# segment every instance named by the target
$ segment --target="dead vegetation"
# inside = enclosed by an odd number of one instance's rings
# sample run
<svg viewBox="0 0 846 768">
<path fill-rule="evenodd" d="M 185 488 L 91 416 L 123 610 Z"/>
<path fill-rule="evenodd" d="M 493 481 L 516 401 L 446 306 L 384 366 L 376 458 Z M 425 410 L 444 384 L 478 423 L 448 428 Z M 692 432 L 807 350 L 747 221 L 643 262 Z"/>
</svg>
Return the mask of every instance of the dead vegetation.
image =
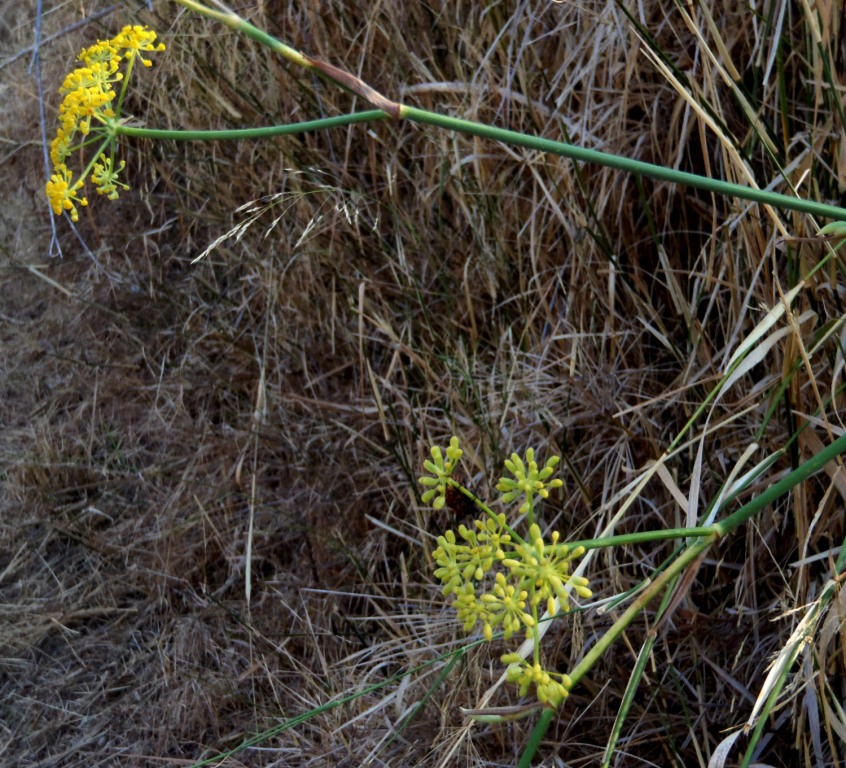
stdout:
<svg viewBox="0 0 846 768">
<path fill-rule="evenodd" d="M 116 203 L 93 199 L 76 232 L 59 219 L 55 242 L 44 201 L 37 82 L 30 65 L 36 3 L 4 0 L 0 46 L 3 153 L 0 400 L 0 754 L 5 765 L 42 766 L 193 764 L 235 750 L 222 765 L 513 765 L 531 728 L 531 720 L 465 729 L 459 707 L 473 707 L 497 676 L 499 647 L 473 647 L 451 668 L 449 655 L 465 642 L 431 577 L 430 538 L 454 521 L 419 506 L 416 480 L 427 446 L 457 433 L 468 450 L 464 471 L 484 493 L 491 489 L 504 456 L 526 446 L 563 455 L 563 491 L 544 510 L 545 522 L 575 539 L 595 535 L 608 522 L 634 473 L 657 459 L 712 389 L 741 339 L 825 255 L 821 245 L 784 246 L 779 238 L 812 234 L 811 220 L 406 123 L 382 123 L 249 143 L 126 142 L 132 189 Z M 686 16 L 671 2 L 614 3 L 295 3 L 245 0 L 237 8 L 263 29 L 409 103 L 717 177 L 770 184 L 784 167 L 801 194 L 837 203 L 844 187 L 838 83 L 845 67 L 839 14 L 773 2 L 761 16 L 744 4 L 706 3 Z M 844 536 L 842 479 L 816 476 L 713 552 L 672 621 L 662 627 L 612 765 L 706 765 L 724 736 L 748 718 L 768 667 L 819 592 Z M 702 470 L 694 473 L 698 440 L 677 454 L 628 511 L 618 532 L 685 525 L 673 484 L 705 510 L 750 444 L 756 461 L 787 448 L 746 499 L 819 449 L 840 428 L 843 265 L 834 260 L 810 278 L 793 308 L 815 314 L 780 340 L 710 413 Z M 352 99 L 216 25 L 157 0 L 152 14 L 132 3 L 82 24 L 89 4 L 66 3 L 42 17 L 41 67 L 49 132 L 57 87 L 80 47 L 134 20 L 156 28 L 169 50 L 135 80 L 128 111 L 150 127 L 203 128 L 268 125 L 344 113 Z M 842 764 L 844 656 L 839 618 L 812 638 L 766 731 L 759 762 L 781 766 Z M 597 765 L 636 655 L 650 628 L 639 621 L 568 700 L 540 750 L 546 765 Z M 651 573 L 671 547 L 654 545 L 602 552 L 589 573 L 597 597 L 623 592 Z M 548 637 L 547 653 L 566 671 L 611 621 L 590 609 Z M 686 101 L 644 49 L 654 49 L 692 96 Z M 517 704 L 515 691 L 501 688 L 494 704 Z M 220 238 L 201 263 L 190 261 Z"/>
</svg>

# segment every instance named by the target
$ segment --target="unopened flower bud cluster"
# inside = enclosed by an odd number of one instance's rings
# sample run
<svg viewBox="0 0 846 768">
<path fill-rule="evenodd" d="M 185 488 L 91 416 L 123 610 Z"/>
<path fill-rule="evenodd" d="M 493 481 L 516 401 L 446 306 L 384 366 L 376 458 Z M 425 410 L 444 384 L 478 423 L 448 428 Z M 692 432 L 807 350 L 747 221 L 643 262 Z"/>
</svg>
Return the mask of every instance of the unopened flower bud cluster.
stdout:
<svg viewBox="0 0 846 768">
<path fill-rule="evenodd" d="M 438 537 L 438 546 L 432 555 L 436 563 L 435 577 L 441 582 L 443 594 L 453 598 L 452 604 L 466 632 L 471 632 L 480 624 L 484 638 L 491 640 L 495 631 L 501 631 L 506 641 L 519 631 L 532 638 L 541 611 L 556 614 L 556 599 L 561 611 L 569 612 L 571 591 L 583 599 L 592 596 L 586 578 L 571 575 L 570 562 L 584 553 L 583 547 L 570 548 L 555 530 L 545 537 L 533 517 L 535 500 L 548 498 L 550 489 L 562 486 L 561 480 L 551 478 L 560 458 L 553 457 L 540 469 L 530 448 L 523 459 L 515 453 L 505 463 L 509 475 L 500 479 L 497 488 L 505 505 L 520 502 L 519 513 L 529 517 L 528 536 L 524 539 L 510 529 L 505 513 L 495 514 L 480 504 L 487 514 L 468 525 L 462 524 Z M 539 701 L 556 707 L 568 693 L 568 676 L 544 670 L 537 658 L 530 662 L 515 654 L 506 654 L 502 660 L 509 665 L 508 679 L 519 685 L 522 696 L 533 686 Z M 431 448 L 432 459 L 423 463 L 430 474 L 419 479 L 427 489 L 421 497 L 437 509 L 444 506 L 447 486 L 456 484 L 451 476 L 462 454 L 457 437 L 453 437 L 445 452 L 436 446 Z"/>
</svg>

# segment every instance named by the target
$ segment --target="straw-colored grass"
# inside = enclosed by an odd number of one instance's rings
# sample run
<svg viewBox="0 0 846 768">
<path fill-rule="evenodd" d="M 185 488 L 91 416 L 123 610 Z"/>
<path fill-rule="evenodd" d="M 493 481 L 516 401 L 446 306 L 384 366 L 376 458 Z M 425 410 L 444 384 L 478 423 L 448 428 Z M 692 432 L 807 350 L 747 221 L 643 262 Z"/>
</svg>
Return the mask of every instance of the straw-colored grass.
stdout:
<svg viewBox="0 0 846 768">
<path fill-rule="evenodd" d="M 450 653 L 466 641 L 433 580 L 429 550 L 452 517 L 420 506 L 416 480 L 429 445 L 458 434 L 467 452 L 463 472 L 486 496 L 512 449 L 562 454 L 563 489 L 542 509 L 543 522 L 576 539 L 597 535 L 619 509 L 621 490 L 660 456 L 715 386 L 731 354 L 771 307 L 826 254 L 822 244 L 781 244 L 784 235 L 813 235 L 811 220 L 428 128 L 385 122 L 255 143 L 124 142 L 131 189 L 115 203 L 93 198 L 75 232 L 60 218 L 52 241 L 41 148 L 37 72 L 30 67 L 36 3 L 0 0 L 2 179 L 0 302 L 0 763 L 19 766 L 186 765 L 215 756 L 315 708 L 361 693 L 225 759 L 230 766 L 514 765 L 534 721 L 467 728 L 459 707 L 473 708 L 500 674 L 501 645 L 474 647 L 440 680 Z M 688 11 L 652 0 L 631 4 L 631 19 L 614 3 L 293 3 L 245 0 L 237 9 L 261 28 L 411 104 L 712 176 L 767 186 L 784 166 L 801 195 L 837 203 L 844 188 L 840 96 L 828 85 L 845 74 L 838 9 L 776 3 L 765 18 L 743 4 L 708 2 Z M 670 621 L 662 623 L 612 765 L 706 765 L 720 742 L 749 718 L 769 667 L 820 592 L 844 536 L 842 479 L 831 466 L 711 551 Z M 752 464 L 789 445 L 744 501 L 839 435 L 843 273 L 834 259 L 799 293 L 794 314 L 814 310 L 727 392 L 627 511 L 617 532 L 686 525 L 676 489 L 704 512 L 753 442 Z M 127 110 L 149 127 L 204 128 L 268 125 L 344 113 L 353 98 L 212 23 L 158 0 L 151 14 L 134 3 L 78 26 L 90 4 L 65 3 L 42 17 L 40 61 L 48 135 L 58 106 L 57 88 L 80 47 L 131 22 L 150 24 L 168 45 L 151 70 L 136 73 Z M 759 761 L 771 765 L 841 765 L 844 755 L 842 600 L 838 600 L 792 669 L 792 681 L 764 731 Z M 652 629 L 649 611 L 573 692 L 540 747 L 544 765 L 596 765 L 603 752 L 635 658 Z M 597 599 L 638 585 L 672 552 L 669 544 L 603 550 L 588 571 Z M 543 647 L 559 670 L 571 668 L 614 618 L 589 607 L 550 632 Z M 514 688 L 501 687 L 492 704 L 519 704 Z"/>
</svg>

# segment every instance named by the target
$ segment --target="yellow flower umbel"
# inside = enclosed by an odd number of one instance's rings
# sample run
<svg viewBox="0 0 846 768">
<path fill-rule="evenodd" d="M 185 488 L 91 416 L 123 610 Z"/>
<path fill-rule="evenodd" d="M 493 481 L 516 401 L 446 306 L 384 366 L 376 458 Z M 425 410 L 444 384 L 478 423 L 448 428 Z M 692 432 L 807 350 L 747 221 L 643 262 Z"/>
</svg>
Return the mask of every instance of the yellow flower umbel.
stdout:
<svg viewBox="0 0 846 768">
<path fill-rule="evenodd" d="M 444 596 L 453 596 L 452 604 L 465 631 L 469 633 L 480 623 L 484 638 L 490 641 L 498 630 L 506 641 L 519 632 L 536 641 L 531 662 L 517 654 L 506 654 L 501 660 L 509 666 L 506 679 L 519 685 L 521 697 L 532 688 L 541 704 L 555 708 L 567 697 L 571 682 L 567 675 L 543 669 L 540 659 L 538 624 L 544 608 L 551 617 L 571 611 L 571 593 L 584 600 L 592 596 L 586 578 L 571 574 L 571 562 L 585 553 L 584 547 L 571 547 L 561 541 L 558 531 L 551 531 L 545 538 L 539 525 L 532 520 L 537 499 L 548 499 L 549 489 L 561 487 L 562 481 L 551 478 L 559 461 L 559 457 L 552 457 L 540 469 L 532 449 L 528 449 L 524 460 L 514 453 L 505 463 L 513 478 L 502 478 L 497 486 L 504 504 L 520 504 L 518 515 L 528 514 L 528 536 L 524 539 L 508 526 L 505 513 L 496 514 L 481 500 L 474 497 L 474 504 L 485 512 L 485 517 L 473 521 L 472 527 L 459 524 L 457 531 L 449 530 L 437 538 L 438 546 L 431 555 L 437 566 L 434 575 L 441 583 Z M 437 508 L 443 506 L 446 490 L 457 485 L 451 474 L 462 454 L 457 438 L 453 437 L 445 454 L 437 445 L 431 448 L 432 459 L 424 462 L 428 475 L 420 478 L 420 483 L 428 488 L 422 496 L 423 501 Z"/>
<path fill-rule="evenodd" d="M 54 171 L 44 189 L 55 215 L 68 211 L 73 222 L 79 219 L 77 206 L 87 206 L 87 198 L 81 194 L 87 177 L 91 180 L 99 194 L 105 194 L 111 199 L 118 199 L 118 188 L 129 189 L 117 177 L 126 164 L 122 160 L 116 167 L 114 157 L 115 134 L 113 128 L 117 123 L 127 83 L 136 58 L 147 68 L 153 64 L 141 54 L 146 51 L 164 51 L 165 45 L 155 43 L 157 33 L 139 25 L 125 27 L 112 39 L 98 42 L 82 51 L 78 58 L 81 64 L 64 79 L 60 92 L 64 97 L 59 110 L 59 127 L 49 150 Z M 100 147 L 88 161 L 83 171 L 76 178 L 66 162 L 76 152 L 82 154 L 85 147 L 99 139 Z M 119 98 L 114 88 L 115 84 L 124 81 Z M 123 64 L 126 73 L 120 71 Z"/>
<path fill-rule="evenodd" d="M 446 451 L 446 459 L 439 446 L 432 446 L 430 450 L 432 460 L 424 460 L 424 467 L 431 475 L 420 477 L 419 482 L 429 488 L 421 496 L 424 503 L 432 502 L 432 506 L 436 509 L 442 508 L 446 502 L 446 490 L 448 481 L 464 452 L 460 449 L 458 437 L 452 436 Z"/>
<path fill-rule="evenodd" d="M 533 521 L 533 499 L 535 495 L 543 499 L 549 498 L 549 488 L 556 488 L 562 486 L 562 482 L 559 478 L 546 482 L 554 472 L 557 465 L 560 461 L 560 457 L 554 456 L 548 459 L 543 469 L 539 469 L 534 457 L 534 450 L 530 447 L 526 452 L 526 463 L 515 453 L 505 461 L 506 469 L 513 475 L 513 479 L 505 477 L 500 478 L 497 488 L 502 494 L 503 503 L 510 503 L 524 496 L 525 500 L 519 509 L 520 513 L 529 515 L 530 525 Z"/>
<path fill-rule="evenodd" d="M 505 678 L 510 682 L 518 684 L 520 688 L 520 695 L 524 696 L 533 686 L 540 702 L 554 708 L 558 706 L 567 696 L 571 687 L 571 682 L 568 675 L 549 671 L 544 669 L 539 662 L 530 662 L 522 657 L 517 653 L 503 655 L 502 662 L 510 666 Z"/>
</svg>

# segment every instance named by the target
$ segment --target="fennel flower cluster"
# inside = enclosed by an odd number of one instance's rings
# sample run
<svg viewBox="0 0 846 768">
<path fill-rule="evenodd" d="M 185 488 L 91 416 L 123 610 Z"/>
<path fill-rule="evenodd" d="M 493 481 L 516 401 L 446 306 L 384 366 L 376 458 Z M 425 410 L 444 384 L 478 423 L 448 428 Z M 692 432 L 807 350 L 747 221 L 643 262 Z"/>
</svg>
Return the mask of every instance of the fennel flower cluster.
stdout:
<svg viewBox="0 0 846 768">
<path fill-rule="evenodd" d="M 87 177 L 94 184 L 98 193 L 107 195 L 109 199 L 117 199 L 120 189 L 129 189 L 118 177 L 125 166 L 125 160 L 116 165 L 113 154 L 115 138 L 114 128 L 117 124 L 126 85 L 136 59 L 146 67 L 152 66 L 152 61 L 144 56 L 144 52 L 165 50 L 164 44 L 155 44 L 157 34 L 145 26 L 125 26 L 114 38 L 100 41 L 81 51 L 77 59 L 82 63 L 66 77 L 59 91 L 64 97 L 59 110 L 57 133 L 50 146 L 50 155 L 53 171 L 45 191 L 54 214 L 60 215 L 66 210 L 74 223 L 80 217 L 77 207 L 89 204 L 82 192 Z M 67 162 L 71 156 L 96 140 L 100 145 L 83 171 L 76 177 Z M 119 99 L 114 86 L 122 81 L 123 85 Z"/>
<path fill-rule="evenodd" d="M 452 604 L 466 633 L 480 625 L 484 638 L 490 641 L 499 630 L 506 641 L 519 632 L 538 641 L 537 624 L 544 609 L 552 616 L 570 610 L 571 592 L 581 598 L 591 597 L 587 579 L 571 574 L 571 561 L 584 553 L 584 547 L 572 548 L 562 541 L 557 530 L 545 535 L 534 519 L 534 501 L 548 497 L 549 489 L 561 486 L 561 481 L 550 479 L 559 458 L 553 456 L 540 470 L 531 449 L 527 449 L 525 460 L 514 454 L 504 463 L 511 476 L 501 478 L 497 486 L 504 504 L 519 504 L 519 514 L 528 516 L 527 538 L 520 537 L 508 524 L 505 513 L 495 514 L 479 498 L 472 499 L 486 514 L 469 526 L 462 524 L 438 537 L 438 546 L 432 555 L 436 564 L 435 577 L 441 582 L 443 595 L 454 598 Z M 545 670 L 541 664 L 536 641 L 534 658 L 529 662 L 513 652 L 502 656 L 502 662 L 510 666 L 506 677 L 519 686 L 521 697 L 532 687 L 540 703 L 555 707 L 566 697 L 571 683 L 566 675 Z M 431 449 L 433 461 L 423 462 L 430 475 L 420 478 L 421 484 L 428 487 L 422 498 L 438 509 L 449 499 L 448 489 L 461 487 L 451 476 L 462 454 L 457 438 L 453 437 L 445 454 L 438 446 Z"/>
</svg>

